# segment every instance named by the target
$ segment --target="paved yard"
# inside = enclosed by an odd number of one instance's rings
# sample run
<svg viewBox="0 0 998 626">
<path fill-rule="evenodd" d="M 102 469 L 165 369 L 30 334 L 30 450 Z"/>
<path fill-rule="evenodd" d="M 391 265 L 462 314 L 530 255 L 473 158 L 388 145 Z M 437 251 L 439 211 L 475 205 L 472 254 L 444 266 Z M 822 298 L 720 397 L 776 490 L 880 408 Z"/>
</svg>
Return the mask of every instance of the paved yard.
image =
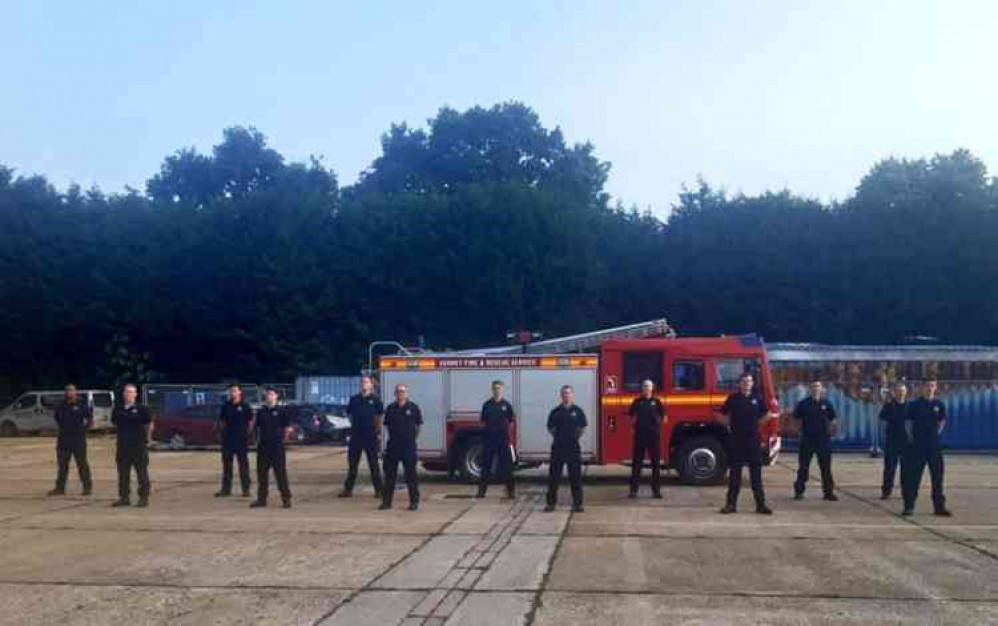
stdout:
<svg viewBox="0 0 998 626">
<path fill-rule="evenodd" d="M 424 473 L 424 502 L 420 512 L 379 512 L 366 481 L 352 501 L 336 500 L 346 465 L 342 447 L 295 448 L 289 458 L 295 509 L 248 510 L 245 498 L 214 499 L 219 462 L 215 452 L 152 453 L 153 494 L 149 510 L 108 508 L 115 494 L 112 441 L 98 438 L 90 444 L 96 484 L 94 497 L 82 498 L 73 475 L 68 497 L 46 498 L 54 477 L 53 440 L 44 438 L 0 439 L 0 624 L 378 624 L 545 624 L 998 624 L 998 457 L 950 455 L 947 459 L 948 494 L 955 518 L 933 518 L 926 488 L 914 519 L 898 518 L 899 500 L 879 501 L 879 461 L 849 454 L 835 458 L 841 502 L 823 503 L 816 483 L 803 503 L 790 500 L 793 457 L 764 472 L 775 515 L 768 518 L 752 514 L 750 489 L 743 492 L 741 515 L 718 516 L 724 497 L 723 487 L 691 488 L 668 483 L 665 502 L 627 499 L 625 468 L 590 468 L 587 477 L 585 514 L 541 513 L 542 472 L 527 473 L 516 502 L 502 502 L 498 486 L 484 502 L 470 499 L 473 489 Z"/>
</svg>

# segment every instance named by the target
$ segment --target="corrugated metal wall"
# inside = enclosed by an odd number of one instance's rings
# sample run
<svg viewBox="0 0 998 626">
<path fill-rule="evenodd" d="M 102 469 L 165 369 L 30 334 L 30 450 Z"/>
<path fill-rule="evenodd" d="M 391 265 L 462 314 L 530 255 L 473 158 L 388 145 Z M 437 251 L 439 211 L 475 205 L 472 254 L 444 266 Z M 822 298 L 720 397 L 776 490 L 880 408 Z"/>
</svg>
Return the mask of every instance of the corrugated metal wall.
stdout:
<svg viewBox="0 0 998 626">
<path fill-rule="evenodd" d="M 302 403 L 309 404 L 329 404 L 346 405 L 352 395 L 360 392 L 361 385 L 359 376 L 301 376 L 296 379 L 295 391 L 297 400 Z"/>
<path fill-rule="evenodd" d="M 974 450 L 998 449 L 998 385 L 983 383 L 947 383 L 940 381 L 944 391 L 938 396 L 947 405 L 948 419 L 943 435 L 944 444 L 949 448 Z M 873 446 L 882 447 L 879 420 L 879 413 L 882 405 L 879 400 L 879 393 L 869 393 L 869 399 L 859 399 L 850 396 L 835 385 L 826 384 L 827 398 L 832 402 L 840 419 L 839 433 L 833 441 L 836 448 L 868 449 Z M 782 408 L 787 412 L 791 412 L 796 404 L 807 395 L 807 386 L 803 384 L 785 384 L 779 390 Z M 868 388 L 878 389 L 872 382 Z"/>
</svg>

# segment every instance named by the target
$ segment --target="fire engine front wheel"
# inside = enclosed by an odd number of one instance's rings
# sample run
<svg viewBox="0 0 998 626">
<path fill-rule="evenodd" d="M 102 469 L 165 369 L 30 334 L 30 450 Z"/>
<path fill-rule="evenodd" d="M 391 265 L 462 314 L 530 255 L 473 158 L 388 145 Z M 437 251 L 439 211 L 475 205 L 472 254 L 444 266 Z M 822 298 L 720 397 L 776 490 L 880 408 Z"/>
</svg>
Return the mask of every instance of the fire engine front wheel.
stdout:
<svg viewBox="0 0 998 626">
<path fill-rule="evenodd" d="M 710 436 L 701 436 L 692 438 L 681 445 L 678 454 L 678 459 L 680 479 L 683 483 L 695 485 L 716 484 L 722 481 L 724 476 L 727 465 L 726 453 L 723 445 L 717 438 Z"/>
</svg>

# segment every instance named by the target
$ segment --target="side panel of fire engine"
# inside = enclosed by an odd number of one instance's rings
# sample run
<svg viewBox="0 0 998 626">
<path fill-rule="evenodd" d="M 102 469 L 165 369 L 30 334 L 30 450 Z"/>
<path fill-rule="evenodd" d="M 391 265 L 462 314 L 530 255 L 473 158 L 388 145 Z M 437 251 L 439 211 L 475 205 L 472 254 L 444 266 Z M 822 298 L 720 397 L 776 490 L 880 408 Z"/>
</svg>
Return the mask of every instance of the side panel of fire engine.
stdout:
<svg viewBox="0 0 998 626">
<path fill-rule="evenodd" d="M 575 403 L 585 412 L 589 426 L 580 442 L 583 460 L 596 461 L 600 419 L 599 414 L 597 368 L 588 368 L 520 369 L 518 382 L 520 419 L 519 444 L 519 455 L 526 460 L 547 460 L 550 455 L 551 437 L 546 427 L 549 412 L 560 403 L 560 389 L 564 384 L 574 387 Z"/>
<path fill-rule="evenodd" d="M 404 370 L 383 370 L 381 382 L 382 399 L 386 406 L 393 401 L 395 385 L 402 383 L 407 386 L 409 399 L 420 407 L 424 421 L 418 441 L 418 449 L 421 457 L 434 454 L 444 456 L 446 447 L 446 433 L 445 428 L 447 413 L 445 376 L 447 372 L 440 370 L 426 371 Z"/>
<path fill-rule="evenodd" d="M 479 414 L 483 404 L 491 395 L 491 383 L 496 380 L 502 381 L 505 386 L 505 398 L 516 407 L 517 401 L 517 391 L 513 383 L 513 369 L 478 369 L 458 370 L 447 370 L 449 378 L 449 390 L 450 396 L 449 411 L 473 414 Z"/>
</svg>

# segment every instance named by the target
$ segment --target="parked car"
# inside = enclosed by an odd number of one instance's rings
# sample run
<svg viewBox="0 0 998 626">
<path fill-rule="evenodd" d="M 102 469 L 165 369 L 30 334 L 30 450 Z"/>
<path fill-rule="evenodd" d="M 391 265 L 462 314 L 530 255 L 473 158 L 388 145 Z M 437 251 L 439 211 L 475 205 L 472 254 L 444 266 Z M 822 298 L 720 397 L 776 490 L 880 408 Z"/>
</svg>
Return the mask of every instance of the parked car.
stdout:
<svg viewBox="0 0 998 626">
<path fill-rule="evenodd" d="M 54 418 L 55 409 L 64 402 L 64 390 L 51 391 L 30 391 L 20 396 L 10 405 L 0 412 L 0 436 L 15 436 L 22 433 L 54 432 L 57 428 Z M 114 403 L 114 392 L 107 390 L 79 390 L 78 394 L 81 401 L 93 409 L 94 422 L 90 430 L 109 430 L 113 427 L 110 422 L 111 411 Z"/>
<path fill-rule="evenodd" d="M 152 437 L 153 441 L 169 445 L 173 449 L 182 449 L 192 446 L 220 445 L 220 432 L 216 429 L 216 424 L 220 410 L 219 405 L 194 405 L 156 415 L 154 419 L 154 424 Z"/>
<path fill-rule="evenodd" d="M 194 405 L 158 415 L 154 418 L 153 441 L 167 445 L 172 449 L 184 449 L 189 447 L 216 446 L 221 445 L 221 432 L 216 426 L 220 411 L 220 405 Z M 289 444 L 301 443 L 306 440 L 303 429 L 297 424 L 293 424 L 287 440 Z M 255 448 L 255 434 L 251 431 L 248 435 L 248 445 Z"/>
<path fill-rule="evenodd" d="M 349 436 L 350 430 L 350 423 L 347 418 L 332 412 L 335 405 L 286 405 L 292 412 L 292 422 L 300 428 L 304 443 L 345 442 Z"/>
</svg>

